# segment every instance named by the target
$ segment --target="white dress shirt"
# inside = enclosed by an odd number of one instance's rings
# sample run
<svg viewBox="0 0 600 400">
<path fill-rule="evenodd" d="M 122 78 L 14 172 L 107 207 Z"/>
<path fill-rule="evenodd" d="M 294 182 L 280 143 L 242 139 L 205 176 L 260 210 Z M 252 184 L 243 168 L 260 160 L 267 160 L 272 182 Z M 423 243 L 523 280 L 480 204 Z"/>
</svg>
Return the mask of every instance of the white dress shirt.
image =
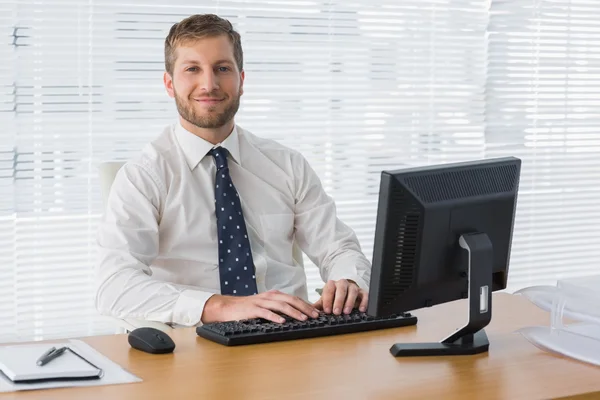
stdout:
<svg viewBox="0 0 600 400">
<path fill-rule="evenodd" d="M 98 248 L 96 307 L 100 313 L 120 318 L 136 318 L 188 326 L 199 324 L 205 303 L 214 294 L 220 292 L 214 186 L 216 169 L 212 156 L 207 154 L 213 145 L 186 130 L 177 123 L 167 127 L 159 137 L 148 145 L 136 160 L 128 162 L 119 170 L 110 191 L 104 216 L 97 234 Z M 258 292 L 275 289 L 307 300 L 306 275 L 301 263 L 294 259 L 293 242 L 319 267 L 323 280 L 352 279 L 363 289 L 368 290 L 371 265 L 362 253 L 354 232 L 337 218 L 334 202 L 324 191 L 318 177 L 301 154 L 271 140 L 260 138 L 237 126 L 221 145 L 229 151 L 229 170 L 234 185 L 239 193 L 255 266 Z"/>
</svg>

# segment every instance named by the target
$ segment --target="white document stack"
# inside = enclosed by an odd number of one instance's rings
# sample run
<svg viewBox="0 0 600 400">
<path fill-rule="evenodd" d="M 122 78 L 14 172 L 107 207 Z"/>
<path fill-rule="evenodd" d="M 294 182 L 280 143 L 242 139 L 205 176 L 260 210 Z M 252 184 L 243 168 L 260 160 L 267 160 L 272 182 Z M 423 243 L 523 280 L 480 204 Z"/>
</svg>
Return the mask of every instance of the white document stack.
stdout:
<svg viewBox="0 0 600 400">
<path fill-rule="evenodd" d="M 592 364 L 600 366 L 600 275 L 560 280 L 556 286 L 534 286 L 523 289 L 514 293 L 522 295 L 541 308 L 549 312 L 551 320 L 550 326 L 534 326 L 524 328 L 518 331 L 532 343 L 542 349 Z"/>
</svg>

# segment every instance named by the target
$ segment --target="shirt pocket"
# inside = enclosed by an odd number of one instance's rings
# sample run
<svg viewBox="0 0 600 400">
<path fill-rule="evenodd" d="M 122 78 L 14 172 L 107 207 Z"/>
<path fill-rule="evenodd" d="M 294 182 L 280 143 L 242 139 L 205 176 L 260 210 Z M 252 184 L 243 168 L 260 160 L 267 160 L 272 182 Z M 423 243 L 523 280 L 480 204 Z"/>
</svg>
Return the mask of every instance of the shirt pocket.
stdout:
<svg viewBox="0 0 600 400">
<path fill-rule="evenodd" d="M 279 214 L 264 214 L 260 216 L 261 228 L 261 234 L 267 256 L 272 259 L 289 265 L 293 265 L 292 251 L 294 232 L 294 214 L 290 213 L 281 213 Z"/>
</svg>

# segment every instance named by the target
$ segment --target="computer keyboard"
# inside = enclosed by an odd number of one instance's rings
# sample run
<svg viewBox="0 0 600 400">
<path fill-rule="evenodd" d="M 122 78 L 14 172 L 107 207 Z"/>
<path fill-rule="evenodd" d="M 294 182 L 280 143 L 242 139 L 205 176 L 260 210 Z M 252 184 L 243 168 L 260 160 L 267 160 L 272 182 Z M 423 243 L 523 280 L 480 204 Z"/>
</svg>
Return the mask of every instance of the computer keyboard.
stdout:
<svg viewBox="0 0 600 400">
<path fill-rule="evenodd" d="M 197 334 L 202 337 L 227 346 L 231 346 L 309 338 L 359 332 L 412 325 L 417 324 L 417 318 L 408 313 L 386 317 L 373 317 L 356 310 L 347 315 L 322 314 L 317 318 L 299 321 L 286 316 L 286 323 L 275 323 L 261 318 L 236 321 L 221 322 L 205 324 L 196 328 Z"/>
</svg>

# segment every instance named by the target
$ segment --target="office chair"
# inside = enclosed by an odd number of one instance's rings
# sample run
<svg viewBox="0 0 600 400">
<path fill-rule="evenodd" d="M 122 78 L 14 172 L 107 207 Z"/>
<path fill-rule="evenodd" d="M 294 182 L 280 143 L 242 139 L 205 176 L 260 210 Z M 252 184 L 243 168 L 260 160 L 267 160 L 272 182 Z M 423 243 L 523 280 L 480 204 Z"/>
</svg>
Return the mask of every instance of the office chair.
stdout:
<svg viewBox="0 0 600 400">
<path fill-rule="evenodd" d="M 100 185 L 104 209 L 106 206 L 110 189 L 118 171 L 126 163 L 123 161 L 106 161 L 99 164 L 99 170 Z M 173 328 L 166 324 L 158 322 L 132 318 L 121 319 L 114 317 L 108 317 L 116 321 L 117 325 L 126 331 L 130 331 L 140 327 L 152 327 L 167 332 Z M 295 241 L 293 247 L 293 259 L 303 268 L 303 254 Z"/>
</svg>

